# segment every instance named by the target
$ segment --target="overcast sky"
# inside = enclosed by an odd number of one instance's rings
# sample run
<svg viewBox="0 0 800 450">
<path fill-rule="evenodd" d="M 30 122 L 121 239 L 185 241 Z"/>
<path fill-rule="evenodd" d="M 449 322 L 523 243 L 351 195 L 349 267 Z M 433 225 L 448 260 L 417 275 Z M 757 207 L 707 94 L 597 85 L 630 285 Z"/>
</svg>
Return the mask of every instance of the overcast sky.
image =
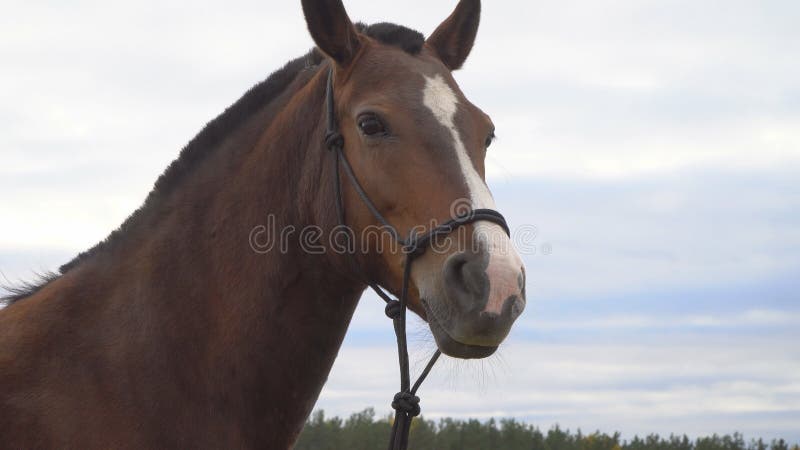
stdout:
<svg viewBox="0 0 800 450">
<path fill-rule="evenodd" d="M 789 1 L 495 1 L 485 1 L 481 30 L 470 61 L 456 77 L 469 98 L 492 116 L 500 135 L 488 159 L 489 181 L 499 205 L 514 226 L 536 226 L 527 254 L 529 306 L 497 357 L 481 362 L 443 361 L 423 389 L 423 412 L 428 416 L 515 416 L 546 428 L 555 423 L 585 430 L 703 434 L 742 431 L 748 436 L 800 438 L 800 181 L 800 3 Z M 311 47 L 298 2 L 238 1 L 39 2 L 4 0 L 0 31 L 0 271 L 12 281 L 29 277 L 32 270 L 53 269 L 104 237 L 142 202 L 156 177 L 194 134 L 256 82 Z M 397 383 L 391 327 L 375 297 L 365 296 L 318 407 L 343 415 L 371 405 L 385 413 Z M 398 22 L 428 34 L 452 11 L 456 1 L 345 1 L 353 20 Z M 418 321 L 412 325 L 414 359 L 420 361 L 434 348 L 427 329 Z"/>
</svg>

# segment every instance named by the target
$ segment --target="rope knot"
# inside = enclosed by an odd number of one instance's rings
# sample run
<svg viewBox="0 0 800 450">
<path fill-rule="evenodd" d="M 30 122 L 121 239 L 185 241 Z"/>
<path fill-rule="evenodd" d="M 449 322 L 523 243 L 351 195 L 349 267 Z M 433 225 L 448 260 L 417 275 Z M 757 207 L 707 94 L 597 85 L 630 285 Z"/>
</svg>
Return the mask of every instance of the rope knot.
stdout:
<svg viewBox="0 0 800 450">
<path fill-rule="evenodd" d="M 426 247 L 420 244 L 420 240 L 416 237 L 414 237 L 409 239 L 403 249 L 406 255 L 413 257 L 412 258 L 420 256 L 426 252 Z"/>
<path fill-rule="evenodd" d="M 343 148 L 344 142 L 344 137 L 337 131 L 331 131 L 326 134 L 325 139 L 325 144 L 329 150 L 339 149 Z"/>
<path fill-rule="evenodd" d="M 394 300 L 387 303 L 385 309 L 385 313 L 387 317 L 393 320 L 399 319 L 402 314 L 402 307 L 399 301 Z"/>
<path fill-rule="evenodd" d="M 419 405 L 420 401 L 419 397 L 407 391 L 403 391 L 396 394 L 391 406 L 395 410 L 399 412 L 408 414 L 411 417 L 415 417 L 420 415 L 421 409 Z"/>
</svg>

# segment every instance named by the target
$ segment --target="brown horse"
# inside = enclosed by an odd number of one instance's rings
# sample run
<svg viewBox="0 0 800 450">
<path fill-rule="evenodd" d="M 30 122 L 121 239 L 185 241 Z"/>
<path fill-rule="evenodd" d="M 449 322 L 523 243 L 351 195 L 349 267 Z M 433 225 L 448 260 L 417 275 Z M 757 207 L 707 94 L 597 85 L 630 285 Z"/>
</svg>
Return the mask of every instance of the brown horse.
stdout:
<svg viewBox="0 0 800 450">
<path fill-rule="evenodd" d="M 60 274 L 16 292 L 0 315 L 0 448 L 289 448 L 294 443 L 326 380 L 365 284 L 363 276 L 397 294 L 403 279 L 403 250 L 392 247 L 391 236 L 379 235 L 379 245 L 342 252 L 324 237 L 339 227 L 333 190 L 336 169 L 324 144 L 326 79 L 332 69 L 337 121 L 353 171 L 379 212 L 403 234 L 422 224 L 450 219 L 454 203 L 466 201 L 471 208 L 493 208 L 493 200 L 484 181 L 484 157 L 495 131 L 489 117 L 465 98 L 450 74 L 466 60 L 475 39 L 480 15 L 480 0 L 464 0 L 427 40 L 417 32 L 393 24 L 352 25 L 340 0 L 302 0 L 307 23 L 318 48 L 291 62 L 247 93 L 192 140 L 156 183 L 144 205 L 107 239 L 61 268 Z M 462 359 L 492 355 L 524 307 L 524 269 L 504 230 L 493 222 L 480 221 L 461 227 L 470 245 L 453 245 L 423 254 L 413 265 L 408 307 L 428 322 L 441 352 Z M 381 226 L 350 183 L 341 185 L 346 224 L 355 236 Z M 266 251 L 262 245 L 271 229 L 281 234 L 281 243 Z M 312 227 L 319 232 L 310 252 L 308 234 L 284 232 Z"/>
</svg>

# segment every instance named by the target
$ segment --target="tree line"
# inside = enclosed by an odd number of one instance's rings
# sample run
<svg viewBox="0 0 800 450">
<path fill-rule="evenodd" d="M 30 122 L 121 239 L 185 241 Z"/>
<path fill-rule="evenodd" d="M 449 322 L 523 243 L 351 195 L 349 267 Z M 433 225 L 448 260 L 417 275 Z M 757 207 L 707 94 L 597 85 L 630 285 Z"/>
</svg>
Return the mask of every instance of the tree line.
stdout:
<svg viewBox="0 0 800 450">
<path fill-rule="evenodd" d="M 462 420 L 446 418 L 436 421 L 419 418 L 415 419 L 412 424 L 409 443 L 409 450 L 800 450 L 797 444 L 791 445 L 781 438 L 767 442 L 761 439 L 746 441 L 740 433 L 722 436 L 716 435 L 691 439 L 685 435 L 664 437 L 654 434 L 642 438 L 637 436 L 629 440 L 621 440 L 619 431 L 609 435 L 598 431 L 590 434 L 584 434 L 579 430 L 574 433 L 556 426 L 544 432 L 534 426 L 511 419 L 481 421 L 473 419 Z M 317 411 L 309 418 L 294 450 L 373 450 L 386 448 L 393 416 L 377 417 L 373 408 L 369 408 L 343 419 L 336 417 L 326 417 L 324 411 Z"/>
</svg>

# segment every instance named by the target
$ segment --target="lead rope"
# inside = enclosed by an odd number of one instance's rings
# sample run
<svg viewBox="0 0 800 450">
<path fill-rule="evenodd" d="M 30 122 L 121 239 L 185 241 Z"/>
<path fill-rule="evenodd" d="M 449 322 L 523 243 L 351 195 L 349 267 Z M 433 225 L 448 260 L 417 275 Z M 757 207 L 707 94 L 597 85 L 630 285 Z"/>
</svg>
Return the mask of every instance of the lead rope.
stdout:
<svg viewBox="0 0 800 450">
<path fill-rule="evenodd" d="M 345 226 L 345 218 L 341 186 L 340 167 L 344 170 L 356 192 L 375 218 L 385 226 L 402 247 L 406 255 L 401 294 L 399 299 L 394 299 L 375 283 L 370 281 L 354 258 L 354 264 L 358 277 L 386 302 L 385 314 L 392 319 L 397 342 L 400 376 L 400 391 L 395 395 L 391 405 L 396 412 L 389 443 L 388 450 L 407 450 L 411 421 L 420 414 L 420 399 L 417 395 L 418 390 L 441 355 L 441 351 L 437 349 L 415 382 L 411 386 L 406 328 L 407 303 L 412 264 L 415 258 L 424 254 L 431 240 L 436 237 L 450 233 L 460 226 L 480 220 L 491 221 L 501 226 L 509 234 L 509 229 L 502 215 L 496 211 L 482 209 L 474 210 L 451 220 L 421 236 L 413 234 L 406 239 L 402 239 L 397 231 L 379 212 L 359 183 L 343 151 L 344 139 L 336 124 L 333 91 L 333 71 L 329 68 L 327 81 L 326 94 L 327 132 L 325 138 L 326 147 L 334 156 L 334 187 L 336 199 L 336 207 L 339 224 Z"/>
</svg>

